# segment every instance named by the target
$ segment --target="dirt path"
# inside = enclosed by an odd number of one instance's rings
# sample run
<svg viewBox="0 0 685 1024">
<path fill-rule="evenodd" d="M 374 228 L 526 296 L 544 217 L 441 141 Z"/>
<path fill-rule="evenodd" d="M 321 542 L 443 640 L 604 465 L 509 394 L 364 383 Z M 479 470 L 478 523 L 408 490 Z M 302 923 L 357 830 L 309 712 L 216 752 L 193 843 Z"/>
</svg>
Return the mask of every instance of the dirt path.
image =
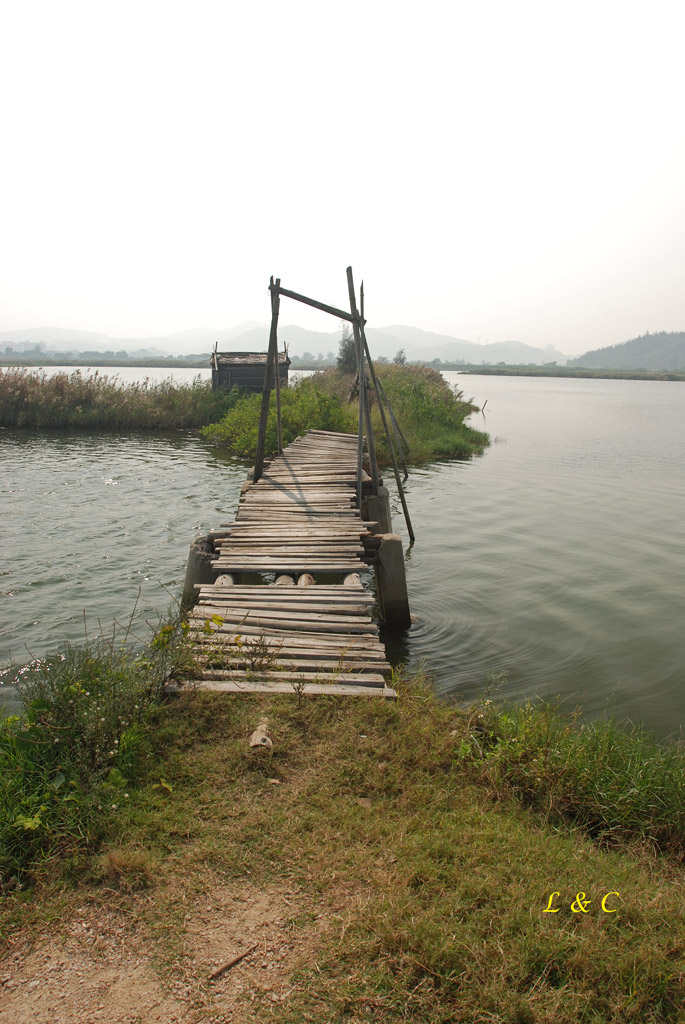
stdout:
<svg viewBox="0 0 685 1024">
<path fill-rule="evenodd" d="M 0 1024 L 149 1024 L 222 1024 L 265 1019 L 267 1007 L 285 1002 L 297 984 L 292 972 L 310 958 L 333 909 L 328 901 L 326 913 L 293 885 L 259 891 L 241 883 L 239 889 L 219 886 L 202 895 L 186 899 L 182 893 L 173 896 L 180 921 L 177 934 L 155 933 L 154 898 L 148 894 L 122 899 L 119 894 L 78 905 L 49 933 L 39 935 L 30 948 L 25 945 L 14 949 L 0 969 Z M 247 956 L 212 981 L 210 975 L 244 952 Z"/>
</svg>

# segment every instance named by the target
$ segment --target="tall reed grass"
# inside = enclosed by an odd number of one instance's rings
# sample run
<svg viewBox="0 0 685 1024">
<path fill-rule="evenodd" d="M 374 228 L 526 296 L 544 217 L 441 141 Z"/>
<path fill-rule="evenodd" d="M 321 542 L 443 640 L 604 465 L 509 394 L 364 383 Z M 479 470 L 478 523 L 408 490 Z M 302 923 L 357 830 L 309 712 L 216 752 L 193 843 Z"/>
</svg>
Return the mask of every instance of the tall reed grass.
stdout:
<svg viewBox="0 0 685 1024">
<path fill-rule="evenodd" d="M 78 370 L 70 374 L 60 373 L 51 376 L 41 370 L 12 367 L 0 370 L 0 426 L 11 428 L 68 428 L 90 430 L 162 430 L 198 428 L 221 418 L 238 400 L 238 392 L 213 392 L 210 382 L 197 377 L 190 385 L 178 384 L 169 378 L 162 381 L 122 384 L 116 376 L 87 375 Z"/>
</svg>

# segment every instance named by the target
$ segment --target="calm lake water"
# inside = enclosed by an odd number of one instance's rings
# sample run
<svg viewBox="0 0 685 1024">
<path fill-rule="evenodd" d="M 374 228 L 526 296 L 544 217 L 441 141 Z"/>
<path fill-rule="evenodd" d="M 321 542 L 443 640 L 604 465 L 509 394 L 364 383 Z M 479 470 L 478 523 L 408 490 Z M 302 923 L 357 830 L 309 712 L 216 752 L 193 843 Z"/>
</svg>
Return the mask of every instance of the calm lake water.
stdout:
<svg viewBox="0 0 685 1024">
<path fill-rule="evenodd" d="M 446 375 L 486 410 L 472 419 L 495 439 L 483 458 L 411 470 L 407 490 L 417 541 L 406 553 L 410 602 L 416 623 L 397 652 L 415 666 L 423 661 L 439 691 L 468 698 L 482 693 L 488 677 L 498 676 L 496 695 L 506 698 L 559 697 L 567 708 L 580 704 L 590 716 L 608 710 L 670 735 L 685 721 L 685 563 L 683 437 L 685 433 L 685 385 L 678 383 Z M 112 622 L 127 623 L 137 601 L 136 630 L 156 621 L 181 591 L 189 542 L 195 535 L 232 518 L 246 467 L 189 435 L 108 437 L 0 431 L 2 562 L 0 566 L 0 664 L 43 654 L 61 642 L 112 630 Z M 136 370 L 136 379 L 170 375 L 169 370 Z M 395 500 L 394 529 L 403 534 L 401 507 Z"/>
</svg>

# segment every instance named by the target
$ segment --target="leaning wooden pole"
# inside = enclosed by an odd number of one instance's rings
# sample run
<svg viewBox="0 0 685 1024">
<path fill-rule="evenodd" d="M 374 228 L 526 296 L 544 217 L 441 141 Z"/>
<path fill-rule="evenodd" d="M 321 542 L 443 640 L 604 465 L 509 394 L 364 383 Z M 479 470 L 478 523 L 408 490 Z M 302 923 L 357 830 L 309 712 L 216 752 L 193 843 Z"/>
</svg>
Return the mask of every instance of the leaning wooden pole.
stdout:
<svg viewBox="0 0 685 1024">
<path fill-rule="evenodd" d="M 361 386 L 362 376 L 366 381 L 363 360 L 363 349 L 360 336 L 358 346 L 355 342 L 357 362 L 357 375 L 356 380 L 358 391 L 358 434 L 357 457 L 357 502 L 360 512 L 362 507 L 363 485 L 363 456 L 364 434 L 364 404 L 365 390 Z M 361 296 L 361 315 L 363 319 L 363 290 Z"/>
<path fill-rule="evenodd" d="M 263 474 L 266 431 L 271 388 L 271 373 L 274 360 L 274 354 L 277 350 L 277 328 L 280 298 L 280 279 L 276 279 L 275 283 L 272 275 L 269 287 L 271 297 L 272 317 L 269 344 L 266 361 L 264 381 L 260 414 L 253 480 L 257 482 Z"/>
<path fill-rule="evenodd" d="M 364 354 L 360 324 L 360 318 L 357 310 L 353 279 L 352 268 L 348 266 L 347 272 L 348 287 L 354 337 L 358 353 L 358 365 L 360 369 L 359 387 L 360 391 L 360 402 L 363 406 L 372 482 L 373 493 L 378 495 L 379 477 L 374 438 L 368 399 L 365 386 Z"/>
<path fill-rule="evenodd" d="M 408 479 L 408 472 L 402 443 L 404 439 L 402 435 L 391 405 L 387 397 L 381 380 L 378 379 L 379 396 L 385 404 L 389 413 L 395 436 L 397 450 L 399 454 L 403 470 L 404 480 Z M 409 450 L 408 444 L 406 449 Z"/>
<path fill-rule="evenodd" d="M 274 364 L 276 399 L 277 417 L 277 431 L 278 453 L 279 455 L 283 452 L 282 431 L 281 408 L 280 377 L 279 358 L 277 344 L 274 354 Z"/>
<path fill-rule="evenodd" d="M 391 456 L 394 473 L 410 540 L 414 541 L 415 537 L 405 497 L 392 441 L 382 400 L 380 395 L 374 367 L 370 356 L 363 323 L 359 326 L 372 381 L 378 397 L 378 405 Z"/>
<path fill-rule="evenodd" d="M 360 359 L 361 355 L 361 345 L 357 350 L 357 360 L 358 408 L 358 432 L 357 455 L 357 505 L 361 512 L 362 505 L 363 485 L 363 455 L 364 433 L 364 393 L 361 386 L 361 376 L 364 371 L 364 369 Z"/>
</svg>

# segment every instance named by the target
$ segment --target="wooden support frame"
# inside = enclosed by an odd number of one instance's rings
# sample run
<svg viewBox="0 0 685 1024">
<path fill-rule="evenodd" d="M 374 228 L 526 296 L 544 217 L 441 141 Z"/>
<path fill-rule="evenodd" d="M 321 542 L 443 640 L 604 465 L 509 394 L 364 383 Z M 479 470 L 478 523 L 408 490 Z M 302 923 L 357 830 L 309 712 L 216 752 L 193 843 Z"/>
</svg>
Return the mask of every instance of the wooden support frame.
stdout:
<svg viewBox="0 0 685 1024">
<path fill-rule="evenodd" d="M 410 540 L 414 541 L 415 537 L 397 464 L 395 452 L 388 425 L 383 402 L 379 393 L 378 384 L 373 363 L 371 359 L 363 324 L 360 324 L 360 334 L 364 347 L 374 388 L 377 392 L 378 406 L 392 459 L 393 469 Z"/>
<path fill-rule="evenodd" d="M 367 362 L 377 397 L 378 405 L 392 459 L 398 489 L 410 538 L 415 539 L 399 474 L 395 450 L 388 426 L 384 405 L 387 405 L 391 418 L 395 440 L 407 480 L 407 471 L 399 435 L 400 431 L 391 407 L 376 377 L 365 334 L 364 301 L 363 282 L 360 291 L 360 310 L 357 309 L 352 270 L 349 266 L 346 271 L 350 304 L 350 313 L 281 286 L 280 279 L 270 278 L 269 290 L 271 295 L 272 317 L 262 396 L 253 481 L 257 482 L 263 474 L 266 430 L 270 396 L 272 371 L 276 376 L 277 426 L 279 454 L 283 451 L 281 421 L 280 380 L 278 360 L 277 329 L 281 294 L 320 310 L 352 324 L 357 358 L 359 393 L 357 477 L 357 503 L 360 510 L 362 501 L 363 437 L 365 424 L 373 493 L 378 494 L 380 482 L 366 381 L 366 366 Z"/>
</svg>

